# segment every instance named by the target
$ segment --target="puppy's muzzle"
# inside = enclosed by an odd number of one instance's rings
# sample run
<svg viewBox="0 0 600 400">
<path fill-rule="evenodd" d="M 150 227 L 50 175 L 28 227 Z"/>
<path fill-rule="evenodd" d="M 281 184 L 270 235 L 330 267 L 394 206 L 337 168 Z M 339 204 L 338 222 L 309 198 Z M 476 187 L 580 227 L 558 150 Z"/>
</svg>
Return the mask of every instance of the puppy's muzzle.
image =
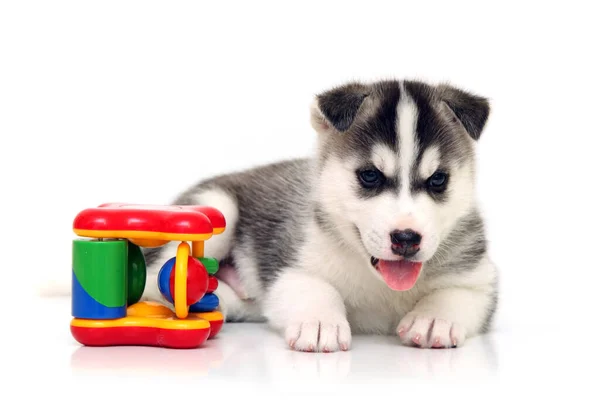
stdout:
<svg viewBox="0 0 600 400">
<path fill-rule="evenodd" d="M 411 257 L 415 255 L 420 249 L 420 244 L 422 238 L 420 234 L 410 229 L 404 230 L 397 230 L 393 231 L 390 235 L 392 244 L 391 249 L 394 254 L 405 257 Z"/>
</svg>

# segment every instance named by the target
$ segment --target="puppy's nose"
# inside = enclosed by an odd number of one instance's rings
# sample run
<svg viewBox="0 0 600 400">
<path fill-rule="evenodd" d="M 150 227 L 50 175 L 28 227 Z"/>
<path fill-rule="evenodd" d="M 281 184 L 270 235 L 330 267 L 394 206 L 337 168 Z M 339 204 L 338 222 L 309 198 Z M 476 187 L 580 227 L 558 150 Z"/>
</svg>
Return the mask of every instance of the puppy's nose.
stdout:
<svg viewBox="0 0 600 400">
<path fill-rule="evenodd" d="M 422 238 L 420 234 L 412 230 L 408 229 L 406 230 L 396 230 L 391 233 L 392 251 L 395 254 L 400 255 L 406 257 L 410 257 L 415 255 L 419 251 L 420 247 L 420 243 Z"/>
</svg>

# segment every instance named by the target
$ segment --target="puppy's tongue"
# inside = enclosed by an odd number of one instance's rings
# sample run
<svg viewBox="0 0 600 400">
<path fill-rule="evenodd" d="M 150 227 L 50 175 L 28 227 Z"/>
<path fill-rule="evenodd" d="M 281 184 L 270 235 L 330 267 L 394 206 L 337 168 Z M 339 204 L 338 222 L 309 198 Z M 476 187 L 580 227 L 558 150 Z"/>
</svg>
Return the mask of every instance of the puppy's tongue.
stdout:
<svg viewBox="0 0 600 400">
<path fill-rule="evenodd" d="M 418 279 L 422 265 L 420 262 L 412 262 L 404 260 L 394 261 L 379 260 L 378 267 L 381 274 L 385 282 L 392 290 L 403 291 L 411 289 Z"/>
</svg>

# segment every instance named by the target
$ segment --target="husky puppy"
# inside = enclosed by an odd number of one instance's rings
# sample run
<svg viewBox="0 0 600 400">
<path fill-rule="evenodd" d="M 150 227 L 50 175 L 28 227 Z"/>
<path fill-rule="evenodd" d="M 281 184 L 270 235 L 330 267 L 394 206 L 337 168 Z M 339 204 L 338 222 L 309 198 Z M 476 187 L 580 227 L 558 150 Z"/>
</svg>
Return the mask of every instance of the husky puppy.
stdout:
<svg viewBox="0 0 600 400">
<path fill-rule="evenodd" d="M 227 230 L 206 242 L 206 256 L 220 259 L 219 286 L 216 293 L 227 321 L 265 321 L 280 333 L 291 348 L 301 351 L 330 352 L 350 349 L 352 333 L 399 335 L 399 343 L 426 348 L 445 348 L 461 346 L 467 338 L 488 331 L 497 303 L 497 270 L 487 253 L 484 225 L 475 197 L 475 148 L 490 113 L 489 100 L 446 84 L 433 85 L 417 81 L 388 80 L 371 83 L 350 82 L 316 95 L 310 113 L 312 126 L 318 135 L 317 151 L 313 158 L 283 161 L 205 180 L 181 193 L 173 204 L 198 204 L 216 207 L 226 216 Z M 163 301 L 155 283 L 160 268 L 175 252 L 175 243 L 146 251 L 149 277 L 144 295 L 145 300 Z"/>
</svg>

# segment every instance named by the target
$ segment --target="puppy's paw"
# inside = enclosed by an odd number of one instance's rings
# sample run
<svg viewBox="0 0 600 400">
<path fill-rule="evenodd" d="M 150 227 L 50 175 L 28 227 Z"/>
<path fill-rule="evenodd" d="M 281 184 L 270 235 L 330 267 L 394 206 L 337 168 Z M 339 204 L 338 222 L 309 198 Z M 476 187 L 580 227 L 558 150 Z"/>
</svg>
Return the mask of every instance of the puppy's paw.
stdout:
<svg viewBox="0 0 600 400">
<path fill-rule="evenodd" d="M 410 346 L 415 346 L 423 348 L 441 348 L 460 347 L 464 343 L 465 337 L 465 330 L 459 325 L 443 319 L 420 315 L 409 314 L 402 319 L 397 328 L 397 332 L 401 339 L 403 344 Z"/>
<path fill-rule="evenodd" d="M 301 322 L 290 323 L 285 330 L 285 339 L 291 348 L 298 351 L 315 352 L 335 352 L 339 350 L 346 351 L 350 348 L 351 342 L 351 331 L 348 321 L 344 318 L 324 320 L 314 319 L 307 319 Z"/>
</svg>

